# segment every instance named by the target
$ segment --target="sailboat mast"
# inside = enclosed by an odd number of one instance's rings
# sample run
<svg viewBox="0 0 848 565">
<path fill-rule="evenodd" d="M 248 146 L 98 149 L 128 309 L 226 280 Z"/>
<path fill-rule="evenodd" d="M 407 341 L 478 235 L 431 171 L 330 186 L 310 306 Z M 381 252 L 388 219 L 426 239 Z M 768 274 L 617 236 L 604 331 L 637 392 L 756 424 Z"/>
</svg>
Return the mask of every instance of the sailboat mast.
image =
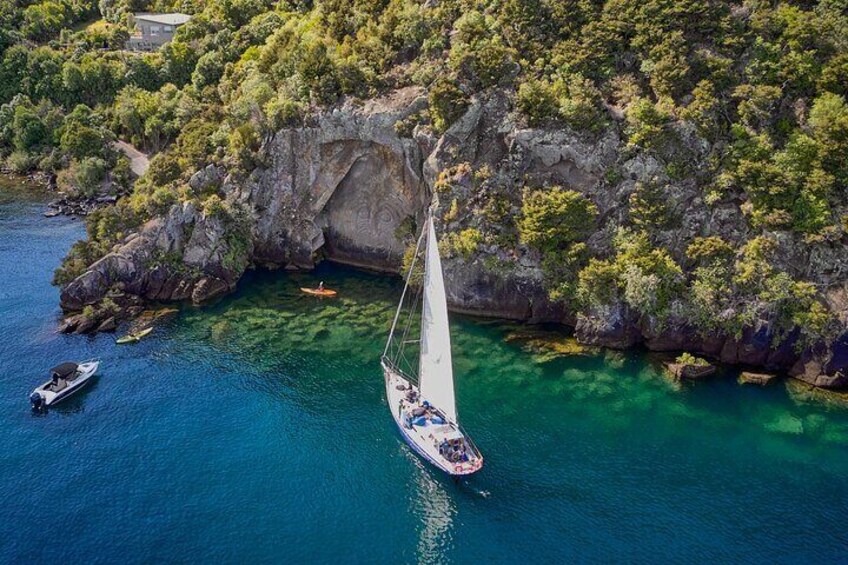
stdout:
<svg viewBox="0 0 848 565">
<path fill-rule="evenodd" d="M 420 249 L 422 243 L 427 232 L 426 224 L 417 241 L 412 261 L 406 277 L 405 283 L 399 303 L 393 319 L 392 325 L 390 331 L 384 351 L 383 357 L 387 356 L 401 311 L 403 306 L 404 301 L 410 282 Z"/>
</svg>

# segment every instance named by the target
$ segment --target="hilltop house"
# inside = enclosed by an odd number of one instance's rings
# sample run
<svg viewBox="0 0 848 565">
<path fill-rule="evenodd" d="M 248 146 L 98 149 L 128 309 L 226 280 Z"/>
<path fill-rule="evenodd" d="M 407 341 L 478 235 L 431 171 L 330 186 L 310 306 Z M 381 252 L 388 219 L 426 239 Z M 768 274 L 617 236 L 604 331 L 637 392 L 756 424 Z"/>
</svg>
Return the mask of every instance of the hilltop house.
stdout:
<svg viewBox="0 0 848 565">
<path fill-rule="evenodd" d="M 127 42 L 127 49 L 143 51 L 153 51 L 172 40 L 177 28 L 188 22 L 192 16 L 180 13 L 162 14 L 138 13 L 133 15 L 136 29 Z"/>
</svg>

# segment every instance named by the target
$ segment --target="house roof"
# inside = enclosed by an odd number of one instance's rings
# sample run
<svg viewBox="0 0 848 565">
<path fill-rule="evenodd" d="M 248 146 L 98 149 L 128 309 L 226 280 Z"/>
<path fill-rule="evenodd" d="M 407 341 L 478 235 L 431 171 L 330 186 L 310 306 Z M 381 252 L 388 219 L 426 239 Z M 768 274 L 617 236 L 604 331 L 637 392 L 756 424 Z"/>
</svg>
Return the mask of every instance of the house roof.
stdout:
<svg viewBox="0 0 848 565">
<path fill-rule="evenodd" d="M 159 24 L 177 26 L 185 24 L 191 19 L 190 15 L 179 13 L 160 14 L 146 13 L 138 13 L 133 15 L 136 20 L 142 20 Z"/>
</svg>

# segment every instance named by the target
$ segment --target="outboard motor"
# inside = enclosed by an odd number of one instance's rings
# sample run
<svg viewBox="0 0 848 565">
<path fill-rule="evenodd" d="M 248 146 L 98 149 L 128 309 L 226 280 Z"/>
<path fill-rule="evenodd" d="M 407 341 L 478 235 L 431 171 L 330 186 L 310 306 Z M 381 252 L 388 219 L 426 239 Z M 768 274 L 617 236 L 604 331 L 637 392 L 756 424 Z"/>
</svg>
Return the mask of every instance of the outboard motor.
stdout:
<svg viewBox="0 0 848 565">
<path fill-rule="evenodd" d="M 33 392 L 30 397 L 31 404 L 34 410 L 41 411 L 45 407 L 44 403 L 44 399 L 42 395 L 37 392 Z"/>
</svg>

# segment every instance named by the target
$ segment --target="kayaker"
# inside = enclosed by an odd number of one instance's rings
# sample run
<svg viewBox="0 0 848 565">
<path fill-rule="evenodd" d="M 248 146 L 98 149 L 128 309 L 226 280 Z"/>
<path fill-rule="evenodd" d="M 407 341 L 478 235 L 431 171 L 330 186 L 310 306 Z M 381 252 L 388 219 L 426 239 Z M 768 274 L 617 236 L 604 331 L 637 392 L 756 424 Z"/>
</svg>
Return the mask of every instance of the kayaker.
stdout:
<svg viewBox="0 0 848 565">
<path fill-rule="evenodd" d="M 324 283 L 322 280 L 319 284 L 318 289 L 319 292 L 323 292 L 324 290 Z"/>
</svg>

